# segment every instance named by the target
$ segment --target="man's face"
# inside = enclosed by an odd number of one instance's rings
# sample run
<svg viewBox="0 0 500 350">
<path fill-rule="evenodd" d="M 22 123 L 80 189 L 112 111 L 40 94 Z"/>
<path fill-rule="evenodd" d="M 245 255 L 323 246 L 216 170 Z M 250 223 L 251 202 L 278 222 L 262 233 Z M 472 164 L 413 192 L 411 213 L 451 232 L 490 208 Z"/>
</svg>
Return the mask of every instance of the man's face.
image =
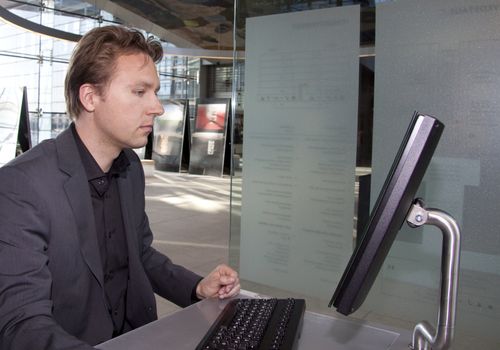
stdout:
<svg viewBox="0 0 500 350">
<path fill-rule="evenodd" d="M 148 136 L 153 129 L 153 121 L 156 116 L 163 114 L 163 107 L 156 95 L 159 88 L 159 81 L 155 65 L 151 58 L 144 54 L 121 55 L 117 60 L 116 68 L 107 87 L 103 91 L 102 96 L 98 96 L 94 112 L 95 124 L 103 142 L 108 146 L 115 147 L 119 150 L 126 148 L 138 148 L 146 145 Z"/>
</svg>

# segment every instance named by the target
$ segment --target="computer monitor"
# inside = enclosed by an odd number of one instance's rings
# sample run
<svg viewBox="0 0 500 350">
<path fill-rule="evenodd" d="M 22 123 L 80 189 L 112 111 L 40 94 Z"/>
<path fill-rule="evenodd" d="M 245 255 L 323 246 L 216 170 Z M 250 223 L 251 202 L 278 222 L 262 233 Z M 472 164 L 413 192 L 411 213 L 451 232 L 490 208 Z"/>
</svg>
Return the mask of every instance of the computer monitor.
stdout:
<svg viewBox="0 0 500 350">
<path fill-rule="evenodd" d="M 371 212 L 369 221 L 364 230 L 361 240 L 354 251 L 329 304 L 345 315 L 349 315 L 358 309 L 365 299 L 390 249 L 397 233 L 402 226 L 414 201 L 417 190 L 428 166 L 444 129 L 444 125 L 434 117 L 415 113 L 412 119 L 377 200 Z"/>
</svg>

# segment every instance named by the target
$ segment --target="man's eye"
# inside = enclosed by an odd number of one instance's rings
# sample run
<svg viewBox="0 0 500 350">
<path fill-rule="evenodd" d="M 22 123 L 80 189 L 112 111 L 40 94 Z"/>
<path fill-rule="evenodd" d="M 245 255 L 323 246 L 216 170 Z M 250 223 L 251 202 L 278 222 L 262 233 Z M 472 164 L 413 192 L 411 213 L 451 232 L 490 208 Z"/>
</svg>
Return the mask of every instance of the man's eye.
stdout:
<svg viewBox="0 0 500 350">
<path fill-rule="evenodd" d="M 135 94 L 140 97 L 144 95 L 145 93 L 145 91 L 143 90 L 135 90 L 134 93 Z"/>
</svg>

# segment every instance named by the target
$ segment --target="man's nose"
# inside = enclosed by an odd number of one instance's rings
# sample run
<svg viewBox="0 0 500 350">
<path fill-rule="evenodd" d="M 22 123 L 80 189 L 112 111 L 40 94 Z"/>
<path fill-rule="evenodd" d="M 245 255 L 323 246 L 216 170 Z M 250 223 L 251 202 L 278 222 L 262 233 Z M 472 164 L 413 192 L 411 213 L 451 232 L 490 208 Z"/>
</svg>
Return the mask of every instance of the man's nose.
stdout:
<svg viewBox="0 0 500 350">
<path fill-rule="evenodd" d="M 164 109 L 163 105 L 160 100 L 157 96 L 155 96 L 154 101 L 154 106 L 152 112 L 155 116 L 158 116 L 163 115 L 164 111 Z"/>
</svg>

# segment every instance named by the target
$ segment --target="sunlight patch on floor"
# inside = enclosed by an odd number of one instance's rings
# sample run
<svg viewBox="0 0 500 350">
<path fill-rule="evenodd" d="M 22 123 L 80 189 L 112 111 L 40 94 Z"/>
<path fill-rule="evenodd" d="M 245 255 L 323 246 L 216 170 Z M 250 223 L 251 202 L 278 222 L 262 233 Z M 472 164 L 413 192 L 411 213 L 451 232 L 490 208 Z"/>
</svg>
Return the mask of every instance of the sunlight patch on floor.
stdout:
<svg viewBox="0 0 500 350">
<path fill-rule="evenodd" d="M 190 210 L 194 210 L 207 213 L 227 212 L 229 209 L 227 201 L 217 201 L 209 199 L 202 198 L 191 194 L 181 194 L 183 195 L 169 196 L 146 196 L 146 200 L 151 201 L 157 201 L 162 202 L 181 208 L 189 208 Z"/>
</svg>

